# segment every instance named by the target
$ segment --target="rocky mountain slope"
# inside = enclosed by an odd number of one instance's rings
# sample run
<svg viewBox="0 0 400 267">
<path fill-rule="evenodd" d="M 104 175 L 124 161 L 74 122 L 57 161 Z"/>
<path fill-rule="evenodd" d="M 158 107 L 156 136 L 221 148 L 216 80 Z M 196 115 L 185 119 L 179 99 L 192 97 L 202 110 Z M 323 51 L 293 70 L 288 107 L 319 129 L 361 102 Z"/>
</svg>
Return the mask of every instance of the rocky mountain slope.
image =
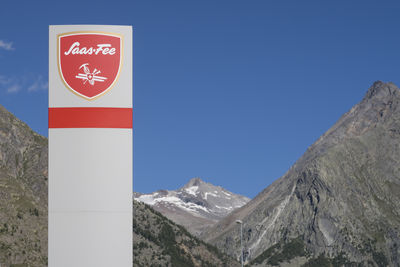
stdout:
<svg viewBox="0 0 400 267">
<path fill-rule="evenodd" d="M 215 186 L 209 183 L 204 182 L 199 178 L 194 178 L 181 188 L 175 191 L 160 190 L 151 194 L 146 194 L 134 193 L 135 200 L 151 205 L 155 209 L 176 223 L 185 226 L 192 234 L 199 235 L 205 229 L 211 226 L 234 210 L 246 204 L 250 199 L 246 197 L 233 193 L 219 186 Z"/>
<path fill-rule="evenodd" d="M 179 267 L 210 266 L 224 266 L 229 267 L 240 266 L 239 262 L 218 251 L 215 247 L 205 243 L 192 235 L 184 228 L 171 221 L 144 203 L 134 201 L 133 228 L 133 241 L 134 245 L 133 256 L 134 261 L 133 266 L 141 267 L 142 266 L 156 267 L 161 266 Z"/>
<path fill-rule="evenodd" d="M 37 134 L 0 105 L 0 266 L 47 266 L 47 261 L 47 147 L 47 139 Z"/>
<path fill-rule="evenodd" d="M 284 176 L 273 183 L 247 204 L 218 223 L 203 235 L 206 240 L 219 247 L 229 254 L 239 258 L 240 238 L 235 220 L 243 220 L 245 253 L 246 262 L 256 266 L 355 266 L 400 266 L 400 90 L 392 83 L 375 82 L 360 103 L 356 105 L 339 119 L 337 123 L 315 142 Z"/>
</svg>

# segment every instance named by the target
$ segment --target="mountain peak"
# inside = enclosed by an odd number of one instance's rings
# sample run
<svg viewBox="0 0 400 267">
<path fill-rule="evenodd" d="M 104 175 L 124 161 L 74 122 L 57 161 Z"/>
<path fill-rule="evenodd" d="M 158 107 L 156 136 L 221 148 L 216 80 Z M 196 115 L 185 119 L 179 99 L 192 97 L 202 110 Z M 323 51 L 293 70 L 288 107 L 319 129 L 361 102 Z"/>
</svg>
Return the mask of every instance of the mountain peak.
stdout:
<svg viewBox="0 0 400 267">
<path fill-rule="evenodd" d="M 356 137 L 361 135 L 368 131 L 377 127 L 389 128 L 391 129 L 395 127 L 393 123 L 400 117 L 400 90 L 395 84 L 388 82 L 376 81 L 368 90 L 361 102 L 360 102 L 354 106 L 346 113 L 326 132 L 312 145 L 310 146 L 309 150 L 312 150 L 318 153 L 325 150 L 331 146 L 343 142 L 343 140 Z"/>
<path fill-rule="evenodd" d="M 185 186 L 184 184 L 184 188 L 185 188 L 193 186 L 198 186 L 205 183 L 201 178 L 197 177 L 190 179 L 188 183 Z"/>
<path fill-rule="evenodd" d="M 396 96 L 399 94 L 399 89 L 396 85 L 391 82 L 386 83 L 381 81 L 377 81 L 373 83 L 373 84 L 368 90 L 363 100 L 375 99 L 384 100 L 391 97 Z"/>
</svg>

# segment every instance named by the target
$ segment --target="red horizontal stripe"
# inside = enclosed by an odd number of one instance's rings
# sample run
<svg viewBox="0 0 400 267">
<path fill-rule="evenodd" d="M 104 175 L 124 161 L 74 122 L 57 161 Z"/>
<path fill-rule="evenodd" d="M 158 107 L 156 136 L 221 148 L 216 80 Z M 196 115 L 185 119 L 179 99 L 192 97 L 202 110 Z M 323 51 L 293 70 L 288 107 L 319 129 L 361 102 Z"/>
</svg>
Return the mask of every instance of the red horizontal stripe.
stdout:
<svg viewBox="0 0 400 267">
<path fill-rule="evenodd" d="M 83 107 L 73 107 L 69 108 L 49 108 L 49 128 L 133 128 L 133 123 L 132 108 L 114 108 L 92 107 L 83 108 Z"/>
</svg>

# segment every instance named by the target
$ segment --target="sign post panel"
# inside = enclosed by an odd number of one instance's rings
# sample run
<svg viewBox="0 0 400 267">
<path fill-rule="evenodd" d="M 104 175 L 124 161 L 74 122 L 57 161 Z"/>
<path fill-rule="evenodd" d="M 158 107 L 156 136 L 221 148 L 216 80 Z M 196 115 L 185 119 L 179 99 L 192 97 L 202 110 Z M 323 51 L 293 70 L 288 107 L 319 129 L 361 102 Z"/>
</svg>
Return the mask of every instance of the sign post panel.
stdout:
<svg viewBox="0 0 400 267">
<path fill-rule="evenodd" d="M 49 245 L 48 266 L 53 267 L 132 266 L 132 188 L 133 164 L 132 131 L 133 126 L 132 111 L 132 30 L 131 26 L 85 25 L 60 25 L 49 27 Z"/>
</svg>

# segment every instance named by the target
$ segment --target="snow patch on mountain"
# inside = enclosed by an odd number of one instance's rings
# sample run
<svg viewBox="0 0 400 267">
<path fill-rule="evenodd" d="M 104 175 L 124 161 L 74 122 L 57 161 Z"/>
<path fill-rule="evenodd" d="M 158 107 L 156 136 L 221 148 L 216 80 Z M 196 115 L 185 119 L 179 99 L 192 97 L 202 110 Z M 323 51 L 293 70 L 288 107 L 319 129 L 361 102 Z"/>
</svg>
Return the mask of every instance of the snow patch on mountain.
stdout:
<svg viewBox="0 0 400 267">
<path fill-rule="evenodd" d="M 196 196 L 196 194 L 199 188 L 198 186 L 192 186 L 190 187 L 185 189 L 186 192 L 192 195 Z"/>
</svg>

